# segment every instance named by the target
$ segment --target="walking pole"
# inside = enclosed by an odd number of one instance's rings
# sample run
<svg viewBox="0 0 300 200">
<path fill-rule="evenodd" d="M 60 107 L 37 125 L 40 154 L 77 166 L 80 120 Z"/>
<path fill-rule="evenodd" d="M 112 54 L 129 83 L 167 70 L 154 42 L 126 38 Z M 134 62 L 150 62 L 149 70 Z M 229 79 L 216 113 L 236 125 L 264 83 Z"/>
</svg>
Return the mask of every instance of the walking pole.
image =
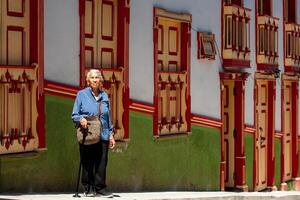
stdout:
<svg viewBox="0 0 300 200">
<path fill-rule="evenodd" d="M 78 171 L 77 182 L 75 194 L 72 196 L 75 197 L 80 198 L 81 196 L 79 194 L 79 184 L 81 172 L 81 163 L 82 165 L 81 161 L 81 157 L 80 155 L 79 169 Z M 87 129 L 82 129 L 84 130 L 83 133 L 84 133 L 83 136 L 82 144 L 86 143 L 85 142 L 85 141 L 87 134 Z M 81 149 L 80 150 L 81 152 Z"/>
</svg>

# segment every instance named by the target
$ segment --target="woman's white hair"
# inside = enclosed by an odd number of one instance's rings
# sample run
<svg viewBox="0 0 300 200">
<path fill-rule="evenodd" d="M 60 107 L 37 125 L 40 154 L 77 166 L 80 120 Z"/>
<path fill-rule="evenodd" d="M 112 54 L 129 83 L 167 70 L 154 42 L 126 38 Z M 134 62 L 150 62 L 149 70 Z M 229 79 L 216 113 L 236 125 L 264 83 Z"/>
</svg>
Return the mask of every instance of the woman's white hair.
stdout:
<svg viewBox="0 0 300 200">
<path fill-rule="evenodd" d="M 93 75 L 94 75 L 98 76 L 101 82 L 104 81 L 101 71 L 100 71 L 97 69 L 93 69 L 89 70 L 86 76 L 86 81 L 88 86 L 89 85 L 89 81 L 92 76 Z"/>
</svg>

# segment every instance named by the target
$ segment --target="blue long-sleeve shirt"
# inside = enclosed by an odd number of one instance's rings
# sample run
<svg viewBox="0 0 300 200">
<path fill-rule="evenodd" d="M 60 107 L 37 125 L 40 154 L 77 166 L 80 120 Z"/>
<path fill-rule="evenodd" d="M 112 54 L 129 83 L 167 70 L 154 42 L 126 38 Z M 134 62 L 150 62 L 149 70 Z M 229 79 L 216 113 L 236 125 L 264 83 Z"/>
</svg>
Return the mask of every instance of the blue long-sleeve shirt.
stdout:
<svg viewBox="0 0 300 200">
<path fill-rule="evenodd" d="M 98 116 L 99 109 L 99 105 L 101 102 L 101 110 L 100 119 L 102 128 L 101 139 L 102 140 L 108 141 L 109 140 L 109 136 L 112 134 L 113 126 L 111 122 L 110 116 L 109 101 L 107 93 L 103 91 L 100 91 L 98 97 L 98 102 L 95 97 L 94 97 L 92 93 L 92 89 L 88 86 L 87 88 L 80 90 L 77 94 L 74 104 L 72 114 L 72 119 L 74 123 L 79 124 L 81 119 L 88 116 Z"/>
</svg>

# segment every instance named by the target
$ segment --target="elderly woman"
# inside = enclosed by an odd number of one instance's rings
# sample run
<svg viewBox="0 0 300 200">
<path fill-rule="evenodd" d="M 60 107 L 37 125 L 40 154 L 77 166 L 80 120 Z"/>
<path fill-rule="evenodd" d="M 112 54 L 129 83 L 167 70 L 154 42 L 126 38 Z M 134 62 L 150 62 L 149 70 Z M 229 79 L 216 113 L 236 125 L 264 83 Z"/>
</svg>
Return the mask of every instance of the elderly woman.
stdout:
<svg viewBox="0 0 300 200">
<path fill-rule="evenodd" d="M 115 142 L 113 135 L 113 129 L 110 118 L 109 101 L 107 93 L 102 90 L 102 84 L 103 78 L 100 71 L 92 68 L 87 74 L 86 79 L 88 87 L 81 90 L 77 93 L 76 99 L 73 107 L 72 118 L 73 122 L 84 128 L 88 127 L 88 122 L 86 118 L 94 116 L 100 116 L 101 128 L 101 138 L 99 142 L 95 144 L 89 145 L 80 144 L 80 155 L 82 166 L 82 176 L 81 181 L 84 188 L 84 196 L 94 196 L 98 195 L 107 196 L 112 196 L 112 194 L 106 191 L 106 169 L 108 158 L 108 148 L 114 148 Z"/>
</svg>

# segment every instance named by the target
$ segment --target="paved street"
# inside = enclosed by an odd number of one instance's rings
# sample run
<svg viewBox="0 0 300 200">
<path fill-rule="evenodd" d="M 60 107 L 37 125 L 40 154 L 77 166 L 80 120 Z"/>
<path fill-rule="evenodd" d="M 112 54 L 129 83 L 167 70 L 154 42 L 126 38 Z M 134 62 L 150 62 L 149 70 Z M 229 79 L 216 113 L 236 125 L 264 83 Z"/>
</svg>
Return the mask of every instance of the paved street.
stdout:
<svg viewBox="0 0 300 200">
<path fill-rule="evenodd" d="M 245 192 L 241 193 L 233 192 L 156 192 L 134 193 L 115 193 L 115 197 L 112 199 L 121 200 L 199 200 L 207 199 L 212 200 L 247 200 L 267 200 L 271 199 L 294 200 L 300 200 L 300 192 L 291 191 L 287 192 Z M 14 200 L 12 199 L 21 200 L 72 200 L 77 199 L 71 196 L 74 194 L 68 194 L 63 194 L 0 194 L 0 200 Z M 103 197 L 83 197 L 82 194 L 80 199 L 94 199 L 92 198 L 101 199 L 108 199 Z"/>
</svg>

